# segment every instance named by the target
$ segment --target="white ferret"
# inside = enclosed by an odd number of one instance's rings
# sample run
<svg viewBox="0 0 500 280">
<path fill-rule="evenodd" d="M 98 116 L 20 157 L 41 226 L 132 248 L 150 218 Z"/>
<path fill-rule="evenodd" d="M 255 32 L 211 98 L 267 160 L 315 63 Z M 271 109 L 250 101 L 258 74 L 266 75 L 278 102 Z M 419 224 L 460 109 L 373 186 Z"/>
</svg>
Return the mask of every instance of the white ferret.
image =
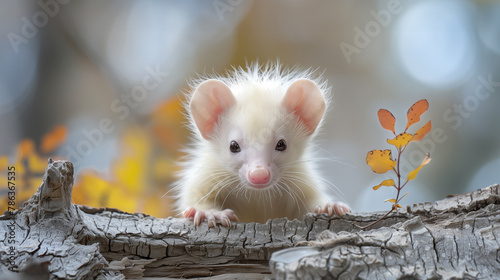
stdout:
<svg viewBox="0 0 500 280">
<path fill-rule="evenodd" d="M 193 86 L 194 92 L 188 95 L 186 106 L 188 120 L 194 139 L 187 152 L 176 188 L 178 192 L 177 206 L 185 218 L 193 219 L 196 226 L 206 219 L 210 227 L 220 224 L 230 226 L 232 221 L 253 222 L 263 222 L 271 218 L 286 217 L 290 219 L 299 218 L 309 212 L 343 215 L 350 210 L 346 204 L 328 200 L 323 184 L 314 167 L 312 140 L 322 122 L 329 99 L 327 84 L 312 77 L 312 71 L 282 70 L 279 63 L 262 66 L 256 64 L 232 70 L 227 77 L 218 76 L 208 79 L 202 79 Z"/>
</svg>

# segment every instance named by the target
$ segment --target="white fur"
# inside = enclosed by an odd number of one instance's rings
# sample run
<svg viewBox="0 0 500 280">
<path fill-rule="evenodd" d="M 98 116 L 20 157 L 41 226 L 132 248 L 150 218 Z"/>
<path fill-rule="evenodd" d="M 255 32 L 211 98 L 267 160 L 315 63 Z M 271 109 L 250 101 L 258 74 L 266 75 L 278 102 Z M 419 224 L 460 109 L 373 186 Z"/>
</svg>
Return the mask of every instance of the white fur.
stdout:
<svg viewBox="0 0 500 280">
<path fill-rule="evenodd" d="M 277 217 L 300 218 L 303 214 L 314 211 L 315 207 L 329 202 L 324 193 L 323 180 L 317 175 L 314 159 L 314 145 L 312 140 L 324 121 L 320 121 L 315 131 L 311 134 L 304 125 L 294 114 L 289 112 L 281 103 L 291 84 L 299 79 L 310 79 L 317 85 L 324 98 L 327 109 L 330 99 L 330 90 L 325 82 L 314 76 L 311 70 L 302 71 L 295 69 L 283 70 L 278 63 L 271 63 L 260 67 L 256 62 L 245 69 L 240 68 L 234 69 L 225 77 L 219 76 L 205 77 L 195 82 L 192 86 L 193 93 L 200 84 L 208 79 L 218 79 L 227 85 L 236 99 L 236 105 L 223 112 L 207 139 L 202 136 L 189 111 L 190 93 L 186 104 L 187 116 L 194 140 L 186 150 L 186 156 L 182 163 L 182 170 L 176 185 L 178 193 L 177 207 L 181 211 L 188 207 L 193 207 L 203 210 L 228 208 L 234 210 L 240 221 L 248 222 L 252 221 L 264 222 L 268 219 Z M 257 189 L 250 187 L 245 177 L 248 167 L 257 163 L 267 164 L 271 170 L 271 186 L 264 189 Z M 228 149 L 232 140 L 239 142 L 242 151 L 234 154 Z M 276 143 L 281 139 L 286 139 L 287 148 L 284 152 L 275 150 Z"/>
</svg>

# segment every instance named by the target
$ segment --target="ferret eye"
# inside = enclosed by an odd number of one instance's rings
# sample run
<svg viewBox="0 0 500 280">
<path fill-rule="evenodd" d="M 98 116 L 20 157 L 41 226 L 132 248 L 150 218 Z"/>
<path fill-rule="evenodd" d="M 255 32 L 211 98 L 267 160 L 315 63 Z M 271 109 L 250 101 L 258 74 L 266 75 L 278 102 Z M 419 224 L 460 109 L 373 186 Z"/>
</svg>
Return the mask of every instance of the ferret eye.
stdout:
<svg viewBox="0 0 500 280">
<path fill-rule="evenodd" d="M 286 140 L 280 139 L 282 140 L 279 140 L 276 146 L 275 150 L 280 151 L 285 151 L 287 147 L 287 145 L 285 141 Z"/>
<path fill-rule="evenodd" d="M 231 141 L 230 146 L 230 151 L 233 153 L 237 153 L 241 151 L 241 149 L 239 145 L 236 141 L 232 140 L 234 141 Z"/>
</svg>

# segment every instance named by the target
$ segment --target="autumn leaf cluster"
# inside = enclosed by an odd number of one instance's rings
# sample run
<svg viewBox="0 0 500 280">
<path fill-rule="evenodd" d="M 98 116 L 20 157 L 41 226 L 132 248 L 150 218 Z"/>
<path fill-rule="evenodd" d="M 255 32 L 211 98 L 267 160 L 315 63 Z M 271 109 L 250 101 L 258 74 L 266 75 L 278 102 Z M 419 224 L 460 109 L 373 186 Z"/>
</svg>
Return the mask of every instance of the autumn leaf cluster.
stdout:
<svg viewBox="0 0 500 280">
<path fill-rule="evenodd" d="M 142 123 L 125 125 L 118 135 L 117 145 L 118 154 L 112 161 L 108 170 L 98 170 L 88 167 L 81 168 L 76 175 L 72 195 L 72 203 L 95 207 L 109 207 L 132 213 L 137 212 L 144 213 L 158 217 L 167 217 L 172 215 L 172 201 L 167 197 L 162 198 L 169 186 L 174 181 L 175 161 L 181 156 L 178 145 L 186 141 L 189 132 L 182 126 L 183 119 L 181 102 L 177 97 L 162 103 L 145 118 L 141 119 Z M 28 138 L 21 140 L 13 154 L 0 156 L 0 177 L 5 187 L 0 186 L 0 211 L 2 212 L 7 209 L 8 198 L 6 193 L 1 190 L 7 190 L 7 166 L 15 166 L 16 174 L 16 208 L 18 208 L 34 194 L 41 183 L 49 156 L 55 160 L 64 160 L 66 155 L 58 153 L 66 142 L 70 129 L 64 125 L 57 125 L 39 140 L 39 145 L 33 140 Z"/>
<path fill-rule="evenodd" d="M 396 147 L 396 158 L 393 158 L 391 149 L 381 150 L 372 150 L 367 153 L 366 162 L 371 168 L 373 172 L 381 174 L 391 171 L 395 172 L 397 183 L 392 179 L 387 179 L 372 188 L 377 191 L 381 186 L 393 187 L 397 189 L 397 198 L 385 200 L 392 203 L 394 208 L 401 208 L 400 201 L 404 196 L 400 196 L 400 192 L 407 183 L 415 178 L 422 167 L 428 164 L 432 158 L 428 155 L 424 158 L 421 164 L 407 175 L 406 180 L 402 182 L 403 177 L 401 173 L 400 166 L 401 156 L 410 143 L 422 140 L 430 131 L 432 126 L 430 121 L 423 126 L 414 133 L 409 133 L 408 129 L 420 121 L 421 115 L 428 110 L 429 104 L 427 100 L 421 99 L 411 106 L 407 113 L 407 123 L 404 131 L 396 135 L 395 126 L 396 120 L 392 113 L 385 109 L 378 110 L 378 117 L 382 127 L 392 132 L 395 138 L 387 139 L 387 143 Z"/>
<path fill-rule="evenodd" d="M 0 176 L 3 186 L 0 186 L 0 213 L 7 210 L 8 200 L 7 194 L 1 191 L 7 190 L 7 175 L 6 171 L 8 166 L 13 166 L 15 171 L 14 179 L 16 195 L 16 204 L 14 208 L 18 208 L 25 201 L 31 197 L 36 191 L 42 180 L 45 169 L 47 165 L 47 159 L 50 156 L 57 160 L 62 158 L 53 156 L 53 152 L 66 140 L 68 132 L 67 126 L 62 125 L 57 125 L 41 138 L 39 146 L 31 139 L 27 138 L 20 141 L 15 150 L 15 154 L 11 159 L 6 155 L 0 156 Z"/>
</svg>

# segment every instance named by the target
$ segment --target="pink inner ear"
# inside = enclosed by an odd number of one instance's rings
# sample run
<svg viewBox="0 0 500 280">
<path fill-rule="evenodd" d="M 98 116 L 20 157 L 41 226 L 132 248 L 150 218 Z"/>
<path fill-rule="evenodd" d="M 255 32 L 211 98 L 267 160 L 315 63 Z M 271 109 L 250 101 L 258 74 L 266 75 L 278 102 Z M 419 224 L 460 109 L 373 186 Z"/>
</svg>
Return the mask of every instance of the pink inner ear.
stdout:
<svg viewBox="0 0 500 280">
<path fill-rule="evenodd" d="M 211 132 L 212 132 L 215 125 L 218 121 L 221 114 L 236 103 L 234 96 L 228 86 L 221 81 L 212 79 L 213 80 L 208 80 L 200 84 L 196 89 L 190 101 L 190 107 L 191 115 L 203 138 L 208 139 Z"/>
<path fill-rule="evenodd" d="M 320 89 L 313 81 L 306 79 L 299 79 L 291 84 L 286 93 L 282 101 L 282 105 L 286 107 L 289 112 L 293 112 L 303 123 L 307 130 L 309 135 L 314 133 L 323 116 L 325 110 L 326 104 Z"/>
</svg>

